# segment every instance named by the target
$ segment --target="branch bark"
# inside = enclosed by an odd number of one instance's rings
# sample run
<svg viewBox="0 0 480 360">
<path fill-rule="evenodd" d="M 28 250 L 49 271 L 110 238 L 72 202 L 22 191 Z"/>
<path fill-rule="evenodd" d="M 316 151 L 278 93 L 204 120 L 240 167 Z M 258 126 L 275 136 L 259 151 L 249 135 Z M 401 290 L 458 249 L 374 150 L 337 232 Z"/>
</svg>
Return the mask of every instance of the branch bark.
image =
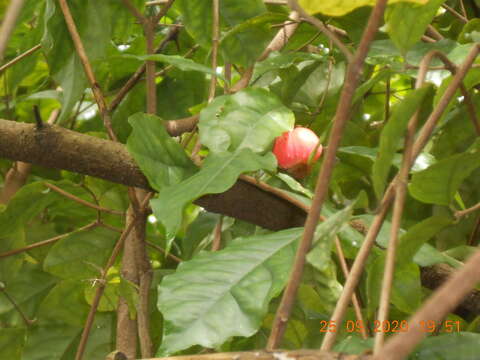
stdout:
<svg viewBox="0 0 480 360">
<path fill-rule="evenodd" d="M 100 178 L 121 184 L 151 190 L 146 179 L 123 144 L 86 135 L 56 126 L 45 125 L 41 130 L 36 130 L 34 124 L 21 123 L 0 119 L 0 157 L 16 161 L 23 161 L 50 168 L 63 169 Z M 226 193 L 207 195 L 199 199 L 195 202 L 209 211 L 233 217 L 273 230 L 278 230 L 298 226 L 302 226 L 305 220 L 305 211 L 274 195 L 260 189 L 252 184 L 240 180 Z"/>
</svg>

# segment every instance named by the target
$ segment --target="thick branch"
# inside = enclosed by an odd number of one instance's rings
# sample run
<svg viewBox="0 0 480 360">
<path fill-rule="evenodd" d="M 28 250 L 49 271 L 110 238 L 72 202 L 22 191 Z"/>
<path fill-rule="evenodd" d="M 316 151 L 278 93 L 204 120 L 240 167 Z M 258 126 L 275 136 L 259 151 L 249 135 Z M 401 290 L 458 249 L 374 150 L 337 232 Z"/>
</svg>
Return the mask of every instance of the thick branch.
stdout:
<svg viewBox="0 0 480 360">
<path fill-rule="evenodd" d="M 104 179 L 125 185 L 151 190 L 146 179 L 126 149 L 124 145 L 75 132 L 59 127 L 46 125 L 40 130 L 36 130 L 33 124 L 21 123 L 0 119 L 0 157 L 12 160 L 28 162 L 47 167 L 67 170 Z M 305 212 L 289 203 L 246 182 L 239 180 L 231 189 L 222 194 L 208 195 L 199 199 L 195 202 L 209 211 L 226 215 L 250 222 L 268 229 L 277 230 L 297 226 L 302 226 L 305 218 Z"/>
</svg>

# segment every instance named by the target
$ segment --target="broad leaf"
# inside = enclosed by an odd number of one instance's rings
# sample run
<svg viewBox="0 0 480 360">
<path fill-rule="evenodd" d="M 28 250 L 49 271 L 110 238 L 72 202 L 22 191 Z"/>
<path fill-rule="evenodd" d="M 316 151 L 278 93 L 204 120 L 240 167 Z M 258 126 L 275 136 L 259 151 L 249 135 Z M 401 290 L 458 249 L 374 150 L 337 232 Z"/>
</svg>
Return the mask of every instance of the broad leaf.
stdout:
<svg viewBox="0 0 480 360">
<path fill-rule="evenodd" d="M 396 267 L 390 301 L 401 311 L 408 314 L 412 313 L 420 306 L 422 297 L 419 266 L 411 262 Z M 373 314 L 378 305 L 383 281 L 386 254 L 384 253 L 377 257 L 373 263 L 368 266 L 367 282 L 368 306 L 369 314 Z"/>
<path fill-rule="evenodd" d="M 419 41 L 424 34 L 427 27 L 432 21 L 440 6 L 445 0 L 430 0 L 423 5 L 407 2 L 403 2 L 391 5 L 387 10 L 385 15 L 387 32 L 392 40 L 404 55 L 413 45 Z"/>
<path fill-rule="evenodd" d="M 195 71 L 213 75 L 215 75 L 220 78 L 224 79 L 223 75 L 218 73 L 211 68 L 207 66 L 197 63 L 190 59 L 177 55 L 165 55 L 161 54 L 147 55 L 138 55 L 126 54 L 121 57 L 132 58 L 137 59 L 143 61 L 148 61 L 148 60 L 160 62 L 172 65 L 183 71 Z"/>
<path fill-rule="evenodd" d="M 165 333 L 159 355 L 173 353 L 197 344 L 211 348 L 220 346 L 225 340 L 233 336 L 251 336 L 257 331 L 267 311 L 270 300 L 279 294 L 285 285 L 292 265 L 296 247 L 304 228 L 295 228 L 268 234 L 236 239 L 223 250 L 216 252 L 203 252 L 191 260 L 180 264 L 175 274 L 166 276 L 159 287 L 158 306 L 165 318 Z M 314 237 L 314 245 L 327 241 L 331 237 L 333 229 L 342 227 L 352 209 L 346 208 L 318 225 Z"/>
<path fill-rule="evenodd" d="M 298 0 L 299 4 L 308 12 L 312 14 L 319 13 L 331 16 L 340 16 L 344 15 L 353 10 L 363 6 L 374 6 L 377 2 L 374 0 L 345 0 L 341 1 L 333 0 Z M 427 3 L 428 0 L 390 0 L 389 4 L 397 2 L 407 1 L 412 2 L 423 4 Z"/>
<path fill-rule="evenodd" d="M 127 148 L 134 158 L 142 171 L 148 179 L 151 186 L 158 191 L 166 186 L 170 186 L 178 183 L 188 176 L 195 172 L 195 167 L 192 161 L 189 159 L 181 145 L 174 141 L 166 131 L 163 120 L 155 116 L 142 113 L 138 113 L 131 116 L 129 120 L 133 130 L 127 142 Z"/>
<path fill-rule="evenodd" d="M 223 57 L 225 62 L 235 63 L 247 67 L 253 64 L 258 57 L 262 54 L 271 37 L 271 31 L 270 24 L 274 22 L 279 23 L 285 18 L 282 16 L 270 14 L 265 14 L 250 19 L 234 27 L 223 36 L 220 43 L 220 49 L 223 53 Z"/>
<path fill-rule="evenodd" d="M 456 326 L 455 323 L 451 334 L 443 334 L 436 336 L 427 337 L 413 352 L 408 359 L 411 360 L 435 359 L 450 360 L 472 360 L 476 358 L 480 352 L 480 334 L 476 333 L 460 332 L 456 332 Z"/>
<path fill-rule="evenodd" d="M 381 134 L 378 155 L 373 167 L 372 176 L 375 192 L 378 199 L 382 196 L 387 178 L 394 156 L 399 144 L 399 140 L 403 139 L 403 135 L 406 129 L 409 120 L 420 107 L 427 93 L 431 90 L 431 86 L 426 86 L 413 91 L 407 95 L 403 101 L 393 108 L 392 114 Z"/>
<path fill-rule="evenodd" d="M 296 244 L 304 229 L 296 228 L 271 234 L 238 239 L 222 251 L 210 253 L 202 253 L 194 259 L 180 264 L 176 273 L 165 277 L 159 287 L 158 306 L 165 318 L 165 334 L 159 354 L 163 355 L 176 352 L 196 344 L 211 348 L 219 346 L 231 336 L 250 336 L 256 332 L 268 308 L 269 301 L 281 291 L 287 279 L 294 255 Z"/>
<path fill-rule="evenodd" d="M 307 256 L 307 261 L 320 271 L 326 271 L 331 261 L 331 253 L 334 240 L 336 235 L 348 221 L 352 214 L 354 203 L 351 204 L 351 205 L 329 217 L 326 221 L 322 223 L 322 237 L 310 251 Z"/>
<path fill-rule="evenodd" d="M 65 279 L 76 279 L 85 280 L 98 278 L 113 248 L 113 246 L 118 237 L 118 234 L 108 229 L 98 227 L 87 231 L 75 232 L 60 240 L 55 244 L 49 252 L 44 262 L 44 270 L 58 277 Z"/>
<path fill-rule="evenodd" d="M 183 17 L 183 22 L 190 35 L 201 45 L 209 48 L 212 42 L 211 36 L 212 32 L 212 2 L 201 0 L 178 0 L 176 3 Z M 221 27 L 229 26 L 232 27 L 245 21 L 253 17 L 260 15 L 267 10 L 262 0 L 245 0 L 241 2 L 234 0 L 222 0 L 220 3 L 220 17 Z"/>
<path fill-rule="evenodd" d="M 262 153 L 269 149 L 275 137 L 293 128 L 294 118 L 292 111 L 285 107 L 276 96 L 263 89 L 257 88 L 250 88 L 231 95 L 217 97 L 209 106 L 202 110 L 199 123 L 200 139 L 203 145 L 207 146 L 212 152 L 234 151 L 238 149 L 249 149 L 256 153 Z"/>
<path fill-rule="evenodd" d="M 400 237 L 397 253 L 398 264 L 406 264 L 412 261 L 414 256 L 427 241 L 447 226 L 451 225 L 454 219 L 443 216 L 432 216 L 412 226 L 404 235 Z"/>
<path fill-rule="evenodd" d="M 235 182 L 240 174 L 263 169 L 274 171 L 276 167 L 276 161 L 272 153 L 263 156 L 257 155 L 249 149 L 245 148 L 232 153 L 224 152 L 209 155 L 198 173 L 176 185 L 163 188 L 158 198 L 151 201 L 151 205 L 155 215 L 165 225 L 167 239 L 171 241 L 179 229 L 181 223 L 182 213 L 185 206 L 190 202 L 206 194 L 212 194 L 221 193 L 229 189 Z"/>
<path fill-rule="evenodd" d="M 62 112 L 59 121 L 66 119 L 75 104 L 81 97 L 87 85 L 86 79 L 82 65 L 73 45 L 70 34 L 66 26 L 63 15 L 57 3 L 53 0 L 48 0 L 44 18 L 44 36 L 42 40 L 43 49 L 46 53 L 51 75 L 61 86 L 64 94 Z M 108 11 L 108 6 L 106 2 L 100 2 L 93 0 L 88 0 L 81 3 L 77 2 L 70 2 L 69 6 L 77 28 L 90 61 L 93 64 L 104 55 L 110 40 L 111 25 L 110 21 L 111 17 Z"/>
<path fill-rule="evenodd" d="M 478 148 L 480 144 L 477 142 L 469 151 L 446 158 L 436 163 L 424 170 L 414 174 L 409 187 L 410 194 L 415 198 L 423 202 L 442 205 L 449 205 L 458 189 L 465 178 L 469 176 L 471 172 L 480 166 L 480 154 Z"/>
</svg>

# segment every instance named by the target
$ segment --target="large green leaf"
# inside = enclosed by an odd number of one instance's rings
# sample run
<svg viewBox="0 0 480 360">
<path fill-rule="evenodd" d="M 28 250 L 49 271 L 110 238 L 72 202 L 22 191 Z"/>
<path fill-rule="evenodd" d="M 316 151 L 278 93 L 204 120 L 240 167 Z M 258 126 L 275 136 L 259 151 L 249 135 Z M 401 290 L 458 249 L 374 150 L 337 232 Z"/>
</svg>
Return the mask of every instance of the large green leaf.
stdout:
<svg viewBox="0 0 480 360">
<path fill-rule="evenodd" d="M 55 244 L 49 252 L 44 262 L 44 270 L 62 279 L 74 279 L 85 280 L 98 278 L 102 269 L 111 253 L 114 244 L 118 237 L 118 234 L 108 229 L 102 227 L 98 227 L 87 231 L 75 232 L 62 239 Z"/>
<path fill-rule="evenodd" d="M 387 32 L 392 40 L 402 53 L 406 53 L 413 45 L 419 41 L 424 34 L 427 27 L 431 22 L 440 6 L 446 0 L 430 0 L 423 5 L 407 2 L 403 2 L 391 5 L 387 10 L 385 14 Z"/>
<path fill-rule="evenodd" d="M 326 271 L 331 261 L 331 252 L 334 240 L 336 235 L 348 221 L 352 214 L 354 203 L 351 204 L 351 205 L 329 217 L 322 225 L 322 239 L 316 243 L 316 244 L 310 251 L 307 256 L 307 261 L 320 271 Z"/>
<path fill-rule="evenodd" d="M 148 179 L 151 186 L 158 191 L 167 186 L 175 185 L 181 181 L 186 177 L 194 173 L 195 169 L 193 162 L 189 159 L 181 145 L 174 141 L 166 131 L 163 120 L 155 116 L 142 113 L 138 113 L 131 116 L 129 120 L 133 130 L 127 142 L 127 148 L 134 158 L 142 171 Z"/>
<path fill-rule="evenodd" d="M 143 61 L 155 61 L 164 63 L 172 65 L 183 71 L 195 71 L 213 75 L 224 79 L 223 75 L 219 74 L 210 67 L 197 63 L 190 59 L 177 55 L 165 55 L 161 54 L 147 55 L 138 55 L 126 54 L 121 57 L 134 58 Z"/>
<path fill-rule="evenodd" d="M 436 163 L 424 170 L 413 174 L 409 188 L 410 194 L 415 198 L 423 202 L 442 205 L 449 205 L 458 189 L 465 178 L 469 176 L 471 172 L 480 166 L 480 154 L 478 148 L 480 144 L 478 141 L 467 152 L 451 156 Z"/>
<path fill-rule="evenodd" d="M 391 167 L 394 156 L 399 144 L 399 140 L 403 139 L 403 135 L 407 126 L 408 122 L 413 115 L 420 107 L 427 93 L 431 90 L 431 86 L 426 86 L 413 91 L 406 96 L 404 100 L 394 107 L 392 114 L 387 124 L 382 131 L 380 139 L 379 149 L 376 160 L 373 166 L 372 172 L 372 176 L 375 192 L 378 199 L 382 196 L 389 171 Z"/>
<path fill-rule="evenodd" d="M 390 301 L 401 311 L 408 314 L 412 313 L 420 306 L 422 297 L 419 266 L 411 262 L 396 267 L 394 277 Z M 367 283 L 368 308 L 369 314 L 373 314 L 378 305 L 382 286 L 386 254 L 382 253 L 368 266 Z"/>
<path fill-rule="evenodd" d="M 326 15 L 333 16 L 340 16 L 344 15 L 353 10 L 363 6 L 374 6 L 377 2 L 374 0 L 345 0 L 341 1 L 333 0 L 299 0 L 299 4 L 308 12 L 313 14 L 316 13 L 322 13 Z M 425 3 L 429 0 L 390 0 L 388 4 L 397 2 L 408 1 L 419 3 Z"/>
<path fill-rule="evenodd" d="M 0 357 L 3 359 L 21 359 L 22 352 L 25 340 L 26 330 L 25 328 L 2 328 L 0 331 Z"/>
<path fill-rule="evenodd" d="M 183 22 L 190 35 L 200 44 L 205 47 L 210 47 L 212 40 L 212 2 L 201 0 L 178 0 L 176 3 L 183 17 Z M 245 0 L 241 2 L 234 0 L 222 0 L 220 3 L 220 17 L 221 27 L 229 26 L 232 27 L 245 21 L 253 17 L 260 15 L 267 10 L 262 0 Z"/>
<path fill-rule="evenodd" d="M 47 0 L 47 4 L 44 19 L 44 36 L 42 40 L 42 47 L 45 52 L 52 77 L 59 83 L 63 90 L 63 106 L 59 121 L 63 120 L 68 116 L 74 105 L 81 97 L 87 85 L 86 77 L 79 58 L 76 52 L 69 32 L 66 26 L 62 12 L 54 0 Z M 92 65 L 104 55 L 110 40 L 111 25 L 107 2 L 91 0 L 79 2 L 70 2 L 69 6 L 77 28 L 90 61 Z"/>
<path fill-rule="evenodd" d="M 158 198 L 151 201 L 152 208 L 155 215 L 165 226 L 167 239 L 171 241 L 179 229 L 181 223 L 182 213 L 185 206 L 190 202 L 206 194 L 213 194 L 225 192 L 234 184 L 240 174 L 263 169 L 274 171 L 276 167 L 276 161 L 273 154 L 269 153 L 264 156 L 257 155 L 247 148 L 243 148 L 233 153 L 223 152 L 209 155 L 206 159 L 200 171 L 191 177 L 176 185 L 164 187 L 160 193 Z"/>
<path fill-rule="evenodd" d="M 292 129 L 294 122 L 294 117 L 292 112 L 282 104 L 278 98 L 266 90 L 258 88 L 250 88 L 231 95 L 217 97 L 209 106 L 202 110 L 199 123 L 200 139 L 203 145 L 207 146 L 212 152 L 234 151 L 238 149 L 250 149 L 256 153 L 262 153 L 269 149 L 274 139 L 282 133 Z"/>
<path fill-rule="evenodd" d="M 410 360 L 436 359 L 447 360 L 472 360 L 477 359 L 480 352 L 480 334 L 476 333 L 460 332 L 455 332 L 456 326 L 453 321 L 452 333 L 443 334 L 436 336 L 427 337 L 415 350 L 408 358 Z"/>
<path fill-rule="evenodd" d="M 270 300 L 277 295 L 285 286 L 295 253 L 296 245 L 303 233 L 303 228 L 295 228 L 268 234 L 236 239 L 223 250 L 216 252 L 203 252 L 191 260 L 180 264 L 175 274 L 166 276 L 159 287 L 158 307 L 162 312 L 166 321 L 164 338 L 159 355 L 176 352 L 196 344 L 206 347 L 216 347 L 232 336 L 250 336 L 257 331 L 267 311 Z M 334 214 L 317 227 L 314 237 L 314 245 L 328 242 L 334 230 L 343 226 L 351 213 L 351 207 Z"/>
<path fill-rule="evenodd" d="M 222 251 L 210 253 L 203 253 L 191 260 L 180 264 L 176 273 L 165 277 L 159 287 L 158 306 L 165 319 L 165 334 L 159 354 L 163 355 L 181 350 L 196 344 L 212 348 L 220 345 L 231 336 L 249 336 L 254 334 L 260 325 L 263 317 L 266 313 L 269 301 L 281 291 L 287 279 L 294 255 L 296 242 L 302 234 L 302 228 L 295 228 L 271 234 L 238 239 Z"/>
<path fill-rule="evenodd" d="M 22 308 L 26 306 L 30 302 L 36 299 L 37 296 L 55 284 L 55 279 L 50 275 L 42 271 L 38 265 L 34 265 L 27 263 L 25 263 L 21 271 L 13 282 L 4 284 L 6 290 L 10 296 L 14 299 L 16 304 Z M 9 311 L 16 311 L 14 306 L 4 295 L 0 296 L 0 314 L 3 314 Z M 36 307 L 38 304 L 34 304 Z"/>
<path fill-rule="evenodd" d="M 66 324 L 80 328 L 83 326 L 89 312 L 89 308 L 84 296 L 84 286 L 92 287 L 88 282 L 81 283 L 77 280 L 69 280 L 67 279 L 59 282 L 48 294 L 43 301 L 39 308 L 38 315 L 44 322 L 54 322 Z"/>
</svg>

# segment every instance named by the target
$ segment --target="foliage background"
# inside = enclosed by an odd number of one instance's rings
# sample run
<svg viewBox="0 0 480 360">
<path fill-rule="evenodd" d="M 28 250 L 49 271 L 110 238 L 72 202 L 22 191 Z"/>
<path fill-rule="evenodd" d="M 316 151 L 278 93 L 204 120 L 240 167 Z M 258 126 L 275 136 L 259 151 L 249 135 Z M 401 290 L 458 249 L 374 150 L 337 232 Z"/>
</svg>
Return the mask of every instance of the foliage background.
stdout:
<svg viewBox="0 0 480 360">
<path fill-rule="evenodd" d="M 114 0 L 68 2 L 97 79 L 109 103 L 144 60 L 156 61 L 156 115 L 145 115 L 147 97 L 144 81 L 138 83 L 111 113 L 113 128 L 158 194 L 151 202 L 153 214 L 148 217 L 145 239 L 153 275 L 148 313 L 154 354 L 200 353 L 205 347 L 224 352 L 264 348 L 280 296 L 287 280 L 302 228 L 275 231 L 200 208 L 192 202 L 205 195 L 223 193 L 234 185 L 240 175 L 247 173 L 309 207 L 320 164 L 301 182 L 278 170 L 271 149 L 275 137 L 299 124 L 313 129 L 326 143 L 344 80 L 347 63 L 344 55 L 313 26 L 304 21 L 281 50 L 272 52 L 264 61 L 257 61 L 290 13 L 287 6 L 264 4 L 261 0 L 220 1 L 220 34 L 218 64 L 212 71 L 212 2 L 177 0 L 155 29 L 155 43 L 167 38 L 177 23 L 180 31 L 167 42 L 160 54 L 147 56 L 144 31 L 121 1 Z M 322 214 L 329 220 L 319 225 L 282 348 L 318 348 L 322 340 L 322 321 L 328 320 L 344 284 L 333 236 L 338 233 L 347 261 L 354 259 L 364 235 L 352 226 L 352 219 L 368 227 L 387 185 L 400 166 L 405 126 L 414 112 L 420 109 L 420 125 L 429 117 L 452 78 L 441 62 L 434 60 L 428 73 L 429 86 L 413 90 L 421 59 L 430 51 L 438 50 L 459 66 L 479 39 L 478 2 L 431 1 L 424 5 L 408 2 L 389 4 L 384 17 L 384 24 L 371 45 L 354 99 Z M 126 186 L 64 170 L 49 169 L 33 165 L 27 182 L 0 211 L 0 357 L 7 359 L 74 359 L 99 278 L 125 225 L 125 214 L 130 203 Z M 459 92 L 448 106 L 428 144 L 411 170 L 391 302 L 390 320 L 405 320 L 416 311 L 431 291 L 422 285 L 421 269 L 442 263 L 457 269 L 478 245 L 479 218 L 475 212 L 454 216 L 478 202 L 480 156 L 475 125 L 468 98 L 476 115 L 479 105 L 477 64 L 473 65 L 463 83 L 469 98 Z M 5 54 L 6 62 L 40 43 L 41 49 L 0 73 L 0 117 L 19 122 L 34 123 L 33 106 L 37 106 L 43 119 L 60 108 L 55 125 L 107 140 L 103 121 L 57 2 L 53 0 L 42 0 L 26 3 Z M 98 307 L 84 358 L 98 360 L 116 348 L 116 312 L 119 296 L 127 301 L 131 317 L 136 317 L 139 300 L 138 286 L 121 276 L 121 256 L 106 273 L 105 292 Z M 447 316 L 462 331 L 451 334 L 446 326 L 424 341 L 411 358 L 471 359 L 479 350 L 479 313 L 465 308 Z M 379 234 L 358 290 L 365 321 L 372 325 L 377 311 L 390 224 L 390 215 Z M 334 27 L 352 52 L 358 44 L 372 7 L 364 6 L 332 14 L 314 6 L 323 3 L 312 1 L 317 18 Z M 372 346 L 372 341 L 339 325 L 336 351 L 358 353 Z M 170 136 L 161 122 L 199 114 L 198 130 L 175 137 Z M 99 212 L 64 197 L 44 184 L 54 185 L 79 198 L 115 212 Z M 253 75 L 248 87 L 234 94 L 227 91 L 252 66 Z M 1 254 L 65 234 L 58 241 L 11 256 Z M 131 0 L 140 13 L 154 15 L 161 7 Z M 12 159 L 0 158 L 0 184 L 5 184 L 7 171 L 12 167 Z M 218 74 L 215 100 L 208 102 L 209 83 L 213 72 Z M 204 163 L 199 168 L 191 158 L 197 139 L 203 145 L 199 153 Z M 216 233 L 221 233 L 222 251 L 209 251 Z M 456 8 L 463 20 L 440 5 Z M 353 309 L 349 309 L 346 320 L 356 320 Z M 0 1 L 0 13 L 4 14 L 8 1 Z"/>
</svg>

